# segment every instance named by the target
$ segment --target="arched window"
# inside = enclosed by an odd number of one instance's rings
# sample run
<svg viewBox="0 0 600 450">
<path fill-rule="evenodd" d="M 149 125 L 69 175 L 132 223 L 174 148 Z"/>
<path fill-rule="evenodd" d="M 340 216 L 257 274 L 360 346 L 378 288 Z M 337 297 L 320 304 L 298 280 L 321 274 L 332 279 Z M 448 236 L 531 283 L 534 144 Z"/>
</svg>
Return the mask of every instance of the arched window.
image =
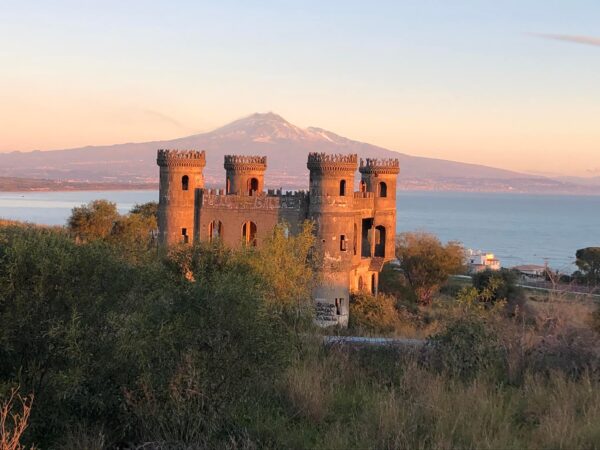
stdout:
<svg viewBox="0 0 600 450">
<path fill-rule="evenodd" d="M 226 194 L 232 194 L 231 189 L 231 182 L 229 177 L 227 177 L 226 180 Z"/>
<path fill-rule="evenodd" d="M 256 235 L 257 228 L 255 223 L 251 221 L 248 221 L 243 223 L 242 230 L 242 240 L 244 245 L 251 246 L 257 246 Z"/>
<path fill-rule="evenodd" d="M 209 242 L 213 242 L 215 240 L 220 239 L 222 238 L 223 228 L 222 222 L 217 220 L 214 220 L 209 223 L 208 232 L 208 234 Z"/>
<path fill-rule="evenodd" d="M 375 242 L 374 257 L 385 257 L 386 234 L 386 230 L 384 226 L 379 225 L 375 229 Z"/>
<path fill-rule="evenodd" d="M 361 180 L 359 186 L 360 193 L 361 192 L 366 192 L 366 184 L 364 180 Z"/>
<path fill-rule="evenodd" d="M 346 180 L 341 180 L 340 183 L 339 195 L 341 196 L 345 196 L 346 194 Z"/>
<path fill-rule="evenodd" d="M 377 278 L 375 273 L 373 273 L 371 277 L 371 293 L 374 295 L 378 294 L 377 293 Z"/>
<path fill-rule="evenodd" d="M 259 182 L 257 178 L 252 178 L 248 180 L 247 188 L 248 186 L 248 195 L 252 196 L 253 195 L 258 191 L 259 187 Z"/>
<path fill-rule="evenodd" d="M 186 175 L 185 174 L 182 178 L 182 190 L 187 191 L 189 187 L 189 177 Z"/>
<path fill-rule="evenodd" d="M 385 182 L 380 182 L 379 185 L 379 197 L 387 197 L 387 186 Z"/>
</svg>

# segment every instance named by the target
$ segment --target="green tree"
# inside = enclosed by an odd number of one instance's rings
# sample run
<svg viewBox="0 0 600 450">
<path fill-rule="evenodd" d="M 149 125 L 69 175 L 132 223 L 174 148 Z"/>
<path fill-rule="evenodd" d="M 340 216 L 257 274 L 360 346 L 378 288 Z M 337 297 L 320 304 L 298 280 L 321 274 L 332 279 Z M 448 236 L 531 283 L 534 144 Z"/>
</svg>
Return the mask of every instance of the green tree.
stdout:
<svg viewBox="0 0 600 450">
<path fill-rule="evenodd" d="M 286 224 L 278 224 L 260 248 L 248 247 L 241 253 L 247 260 L 253 271 L 261 277 L 264 282 L 266 299 L 273 307 L 300 310 L 312 305 L 311 298 L 311 290 L 314 284 L 316 274 L 315 269 L 316 261 L 314 261 L 312 252 L 315 242 L 313 231 L 313 225 L 310 221 L 306 221 L 297 235 L 288 234 Z"/>
<path fill-rule="evenodd" d="M 594 285 L 600 284 L 600 247 L 588 247 L 577 250 L 576 255 L 576 264 L 582 274 L 583 279 L 588 283 Z"/>
<path fill-rule="evenodd" d="M 110 235 L 106 237 L 107 241 L 116 246 L 133 261 L 138 260 L 147 254 L 149 249 L 154 248 L 157 225 L 155 217 L 151 215 L 147 216 L 140 214 L 131 213 L 125 216 L 122 216 L 115 222 L 111 231 Z"/>
<path fill-rule="evenodd" d="M 120 217 L 115 203 L 104 200 L 95 200 L 83 206 L 73 208 L 67 223 L 68 229 L 75 238 L 81 241 L 88 241 L 98 239 L 106 238 L 111 232 L 115 223 Z"/>
<path fill-rule="evenodd" d="M 460 243 L 451 241 L 444 245 L 433 235 L 422 232 L 412 232 L 399 234 L 396 249 L 396 254 L 406 281 L 414 293 L 419 303 L 429 305 L 435 295 L 451 274 L 460 273 L 464 268 L 465 255 L 464 249 Z"/>
<path fill-rule="evenodd" d="M 154 217 L 157 221 L 158 213 L 158 202 L 148 202 L 141 204 L 135 204 L 131 210 L 130 209 L 130 214 L 140 215 L 147 218 Z"/>
<path fill-rule="evenodd" d="M 513 270 L 503 268 L 499 270 L 492 270 L 488 269 L 473 275 L 473 286 L 479 293 L 479 300 L 484 303 L 494 304 L 499 301 L 506 301 L 510 307 L 521 306 L 525 303 L 525 296 L 522 288 L 517 285 L 518 277 L 517 273 Z"/>
</svg>

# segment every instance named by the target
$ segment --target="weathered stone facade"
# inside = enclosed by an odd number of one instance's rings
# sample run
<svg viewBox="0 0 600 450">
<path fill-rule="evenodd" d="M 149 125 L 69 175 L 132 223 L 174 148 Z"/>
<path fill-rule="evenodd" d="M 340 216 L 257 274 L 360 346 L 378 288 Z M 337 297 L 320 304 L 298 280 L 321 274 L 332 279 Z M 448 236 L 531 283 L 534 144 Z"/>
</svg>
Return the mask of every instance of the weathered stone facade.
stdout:
<svg viewBox="0 0 600 450">
<path fill-rule="evenodd" d="M 323 249 L 322 283 L 314 288 L 313 295 L 315 301 L 317 322 L 322 325 L 348 325 L 349 292 L 363 290 L 376 293 L 379 273 L 384 263 L 394 258 L 396 215 L 396 181 L 399 171 L 398 159 L 381 160 L 375 159 L 358 160 L 357 155 L 334 155 L 319 153 L 309 153 L 307 165 L 310 173 L 309 190 L 296 192 L 264 191 L 264 175 L 267 163 L 266 157 L 225 155 L 226 189 L 205 189 L 202 171 L 205 164 L 205 153 L 197 151 L 159 150 L 157 160 L 160 170 L 159 217 L 159 241 L 164 245 L 219 239 L 227 246 L 260 245 L 277 223 L 284 221 L 289 225 L 291 234 L 297 232 L 306 219 L 314 221 L 316 235 Z M 357 168 L 361 174 L 359 191 L 353 192 L 354 179 Z"/>
</svg>

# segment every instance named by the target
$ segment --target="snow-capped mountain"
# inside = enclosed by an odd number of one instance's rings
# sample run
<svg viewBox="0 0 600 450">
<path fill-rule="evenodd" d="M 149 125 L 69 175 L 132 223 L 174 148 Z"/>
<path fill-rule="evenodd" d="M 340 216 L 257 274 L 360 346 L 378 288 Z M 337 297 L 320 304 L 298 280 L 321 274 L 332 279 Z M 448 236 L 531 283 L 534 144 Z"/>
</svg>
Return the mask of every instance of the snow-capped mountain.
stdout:
<svg viewBox="0 0 600 450">
<path fill-rule="evenodd" d="M 156 161 L 156 150 L 160 148 L 198 149 L 206 150 L 207 160 L 205 173 L 208 184 L 219 184 L 224 181 L 223 156 L 230 153 L 267 155 L 268 163 L 266 182 L 268 187 L 306 188 L 307 181 L 306 157 L 309 152 L 356 153 L 361 157 L 399 158 L 401 166 L 400 184 L 405 188 L 428 189 L 488 190 L 510 190 L 540 192 L 572 191 L 578 185 L 538 176 L 526 175 L 510 171 L 483 166 L 436 159 L 411 156 L 369 144 L 355 141 L 317 127 L 301 128 L 272 112 L 263 114 L 256 113 L 209 132 L 167 141 L 122 144 L 107 146 L 93 146 L 66 150 L 0 153 L 0 176 L 54 179 L 83 181 L 140 182 L 156 181 L 158 176 Z"/>
</svg>

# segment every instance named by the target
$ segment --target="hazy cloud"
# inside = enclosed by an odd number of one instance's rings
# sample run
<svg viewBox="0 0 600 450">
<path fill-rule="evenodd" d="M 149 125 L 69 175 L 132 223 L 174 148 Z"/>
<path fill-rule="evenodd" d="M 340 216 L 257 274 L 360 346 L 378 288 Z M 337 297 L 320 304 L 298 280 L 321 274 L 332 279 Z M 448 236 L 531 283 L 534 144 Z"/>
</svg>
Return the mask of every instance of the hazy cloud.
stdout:
<svg viewBox="0 0 600 450">
<path fill-rule="evenodd" d="M 527 33 L 531 35 L 542 38 L 549 39 L 557 40 L 575 43 L 591 45 L 596 46 L 600 46 L 600 38 L 592 37 L 588 36 L 570 35 L 556 34 L 534 33 Z"/>
<path fill-rule="evenodd" d="M 182 129 L 187 129 L 187 127 L 179 121 L 172 117 L 157 111 L 153 111 L 150 109 L 145 109 L 143 113 L 160 120 L 161 121 Z"/>
</svg>

